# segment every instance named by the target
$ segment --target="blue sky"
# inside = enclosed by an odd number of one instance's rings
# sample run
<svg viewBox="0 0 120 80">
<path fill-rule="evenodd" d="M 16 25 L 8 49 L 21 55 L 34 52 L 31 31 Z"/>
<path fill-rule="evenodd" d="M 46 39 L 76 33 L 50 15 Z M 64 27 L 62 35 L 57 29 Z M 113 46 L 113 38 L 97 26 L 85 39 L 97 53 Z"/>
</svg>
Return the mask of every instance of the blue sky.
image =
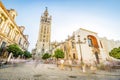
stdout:
<svg viewBox="0 0 120 80">
<path fill-rule="evenodd" d="M 26 29 L 25 29 L 24 33 L 29 35 L 29 40 L 30 44 L 29 49 L 30 51 L 34 48 L 38 37 L 38 33 L 40 22 L 40 17 L 43 13 L 45 9 L 45 7 L 48 7 L 49 14 L 52 16 L 52 21 L 51 30 L 52 28 L 51 36 L 51 40 L 54 41 L 63 41 L 68 37 L 66 36 L 70 35 L 75 31 L 80 28 L 84 28 L 98 33 L 98 36 L 102 37 L 106 37 L 109 39 L 120 40 L 120 36 L 119 32 L 120 28 L 120 0 L 2 0 L 2 2 L 7 9 L 14 9 L 17 11 L 18 15 L 16 18 L 16 22 L 18 25 L 22 25 L 25 26 Z"/>
</svg>

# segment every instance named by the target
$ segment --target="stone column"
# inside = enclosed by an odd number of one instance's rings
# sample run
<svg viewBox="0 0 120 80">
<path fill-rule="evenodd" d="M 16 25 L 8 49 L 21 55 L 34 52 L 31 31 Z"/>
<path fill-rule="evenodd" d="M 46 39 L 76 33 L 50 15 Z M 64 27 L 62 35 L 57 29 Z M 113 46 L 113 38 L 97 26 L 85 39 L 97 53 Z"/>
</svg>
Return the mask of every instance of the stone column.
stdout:
<svg viewBox="0 0 120 80">
<path fill-rule="evenodd" d="M 16 30 L 15 33 L 14 41 L 17 43 L 18 32 Z"/>
<path fill-rule="evenodd" d="M 9 34 L 11 40 L 12 39 L 13 40 L 12 36 L 14 31 L 14 29 L 15 28 L 11 27 L 11 30 Z"/>
</svg>

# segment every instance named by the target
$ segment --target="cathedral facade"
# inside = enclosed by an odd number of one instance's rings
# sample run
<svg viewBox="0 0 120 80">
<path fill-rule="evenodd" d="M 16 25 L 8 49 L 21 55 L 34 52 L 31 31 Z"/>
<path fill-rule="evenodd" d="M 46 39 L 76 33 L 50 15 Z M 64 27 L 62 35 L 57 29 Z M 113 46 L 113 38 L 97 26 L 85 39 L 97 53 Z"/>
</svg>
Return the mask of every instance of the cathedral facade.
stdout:
<svg viewBox="0 0 120 80">
<path fill-rule="evenodd" d="M 109 60 L 112 58 L 109 55 L 109 53 L 112 49 L 120 46 L 120 41 L 117 41 L 109 40 L 105 38 L 100 38 L 97 34 L 97 33 L 92 31 L 81 28 L 74 32 L 72 36 L 68 36 L 68 38 L 63 42 L 57 43 L 59 42 L 52 42 L 51 44 L 51 15 L 50 17 L 47 9 L 46 7 L 46 10 L 45 10 L 43 15 L 41 16 L 40 25 L 38 36 L 38 41 L 37 39 L 36 48 L 32 51 L 37 55 L 35 56 L 40 56 L 45 53 L 52 53 L 53 56 L 54 54 L 54 53 L 57 49 L 61 49 L 64 53 L 65 59 L 69 59 L 76 60 L 87 63 L 92 62 L 97 62 L 95 63 L 99 64 L 107 60 Z"/>
<path fill-rule="evenodd" d="M 113 59 L 109 56 L 109 52 L 114 48 L 120 47 L 120 41 L 109 40 L 106 38 L 100 38 L 97 34 L 97 33 L 92 31 L 81 28 L 77 30 L 78 31 L 73 32 L 72 36 L 68 36 L 68 37 L 64 42 L 58 43 L 54 43 L 53 46 L 53 50 L 52 52 L 54 56 L 54 52 L 58 49 L 60 49 L 64 52 L 64 56 L 66 56 L 63 58 L 68 59 L 77 60 L 81 62 L 83 62 L 87 64 L 87 63 L 96 62 L 98 64 L 103 62 L 107 60 L 110 60 Z"/>
<path fill-rule="evenodd" d="M 41 16 L 40 25 L 38 36 L 38 39 L 36 45 L 36 55 L 40 55 L 46 53 L 48 53 L 50 50 L 50 46 L 51 38 L 50 40 L 51 36 L 51 16 L 49 16 L 48 10 L 46 7 L 46 10 L 45 10 L 43 15 Z"/>
</svg>

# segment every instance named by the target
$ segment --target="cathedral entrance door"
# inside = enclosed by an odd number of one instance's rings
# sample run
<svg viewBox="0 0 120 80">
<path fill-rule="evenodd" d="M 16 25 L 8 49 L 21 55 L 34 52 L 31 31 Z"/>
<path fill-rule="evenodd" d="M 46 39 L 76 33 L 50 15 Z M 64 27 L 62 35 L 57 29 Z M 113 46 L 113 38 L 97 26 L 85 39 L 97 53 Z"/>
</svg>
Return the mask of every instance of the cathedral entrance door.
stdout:
<svg viewBox="0 0 120 80">
<path fill-rule="evenodd" d="M 99 63 L 99 57 L 98 52 L 95 52 L 95 55 L 96 59 L 98 65 Z"/>
<path fill-rule="evenodd" d="M 73 59 L 77 59 L 76 58 L 75 56 L 76 56 L 74 52 L 73 55 Z"/>
</svg>

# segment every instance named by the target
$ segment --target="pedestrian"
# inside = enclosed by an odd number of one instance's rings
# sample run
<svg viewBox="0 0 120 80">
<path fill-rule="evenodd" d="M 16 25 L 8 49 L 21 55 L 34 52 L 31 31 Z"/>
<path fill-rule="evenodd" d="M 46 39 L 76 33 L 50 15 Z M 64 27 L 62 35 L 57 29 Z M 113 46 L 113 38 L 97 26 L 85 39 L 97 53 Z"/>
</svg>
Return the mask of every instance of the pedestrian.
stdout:
<svg viewBox="0 0 120 80">
<path fill-rule="evenodd" d="M 35 66 L 34 67 L 36 68 L 38 66 L 40 58 L 37 56 L 36 55 Z"/>
<path fill-rule="evenodd" d="M 64 70 L 64 59 L 61 59 L 60 62 L 60 69 L 63 70 Z"/>
<path fill-rule="evenodd" d="M 83 73 L 84 72 L 86 72 L 86 66 L 85 62 L 82 66 Z"/>
<path fill-rule="evenodd" d="M 70 59 L 69 58 L 68 63 L 70 65 L 68 65 L 71 71 L 72 71 L 72 60 Z"/>
<path fill-rule="evenodd" d="M 92 70 L 92 73 L 94 73 L 94 75 L 97 69 L 96 62 L 95 61 L 91 61 L 91 65 L 90 69 Z"/>
</svg>

